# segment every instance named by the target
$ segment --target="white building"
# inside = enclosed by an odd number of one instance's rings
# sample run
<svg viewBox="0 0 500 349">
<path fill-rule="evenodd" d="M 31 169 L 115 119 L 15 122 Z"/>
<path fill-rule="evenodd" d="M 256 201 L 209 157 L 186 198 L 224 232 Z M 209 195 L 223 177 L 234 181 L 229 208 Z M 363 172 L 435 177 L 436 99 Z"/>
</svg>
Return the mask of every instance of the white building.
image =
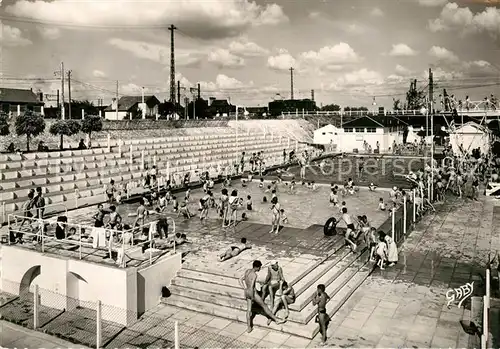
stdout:
<svg viewBox="0 0 500 349">
<path fill-rule="evenodd" d="M 343 129 L 339 130 L 338 137 L 336 143 L 339 150 L 343 152 L 353 152 L 356 148 L 358 152 L 364 152 L 365 145 L 369 145 L 374 152 L 377 148 L 377 144 L 380 152 L 387 152 L 392 147 L 394 142 L 400 145 L 403 141 L 403 131 L 406 126 L 404 122 L 396 118 L 389 116 L 381 118 L 365 116 L 356 119 L 343 124 Z"/>
<path fill-rule="evenodd" d="M 450 142 L 454 154 L 461 154 L 464 152 L 470 154 L 473 149 L 480 148 L 482 154 L 488 153 L 491 145 L 491 132 L 485 127 L 473 122 L 468 122 L 463 125 L 455 129 L 453 133 L 450 133 Z"/>
<path fill-rule="evenodd" d="M 118 114 L 116 111 L 116 100 L 113 101 L 112 104 L 105 109 L 105 118 L 108 120 L 124 120 L 137 117 L 135 116 L 140 114 L 142 119 L 156 117 L 159 115 L 158 107 L 161 103 L 153 94 L 148 96 L 144 96 L 144 106 L 142 103 L 142 96 L 123 96 L 118 101 Z"/>
<path fill-rule="evenodd" d="M 314 133 L 313 140 L 314 144 L 324 145 L 335 144 L 337 143 L 339 129 L 333 125 L 329 124 L 329 125 L 324 126 L 314 131 Z"/>
</svg>

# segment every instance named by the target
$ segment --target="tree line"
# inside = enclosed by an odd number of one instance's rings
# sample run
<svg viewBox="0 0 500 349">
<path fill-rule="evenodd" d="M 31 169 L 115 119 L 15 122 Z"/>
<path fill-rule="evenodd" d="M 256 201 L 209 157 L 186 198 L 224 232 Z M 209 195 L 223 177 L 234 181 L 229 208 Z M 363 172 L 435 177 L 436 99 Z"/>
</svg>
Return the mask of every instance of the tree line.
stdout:
<svg viewBox="0 0 500 349">
<path fill-rule="evenodd" d="M 64 136 L 72 136 L 81 132 L 87 134 L 90 142 L 92 133 L 101 131 L 103 127 L 102 119 L 98 116 L 87 116 L 82 120 L 58 120 L 52 124 L 49 129 L 49 133 L 56 136 L 60 136 L 60 149 L 64 150 Z M 30 140 L 44 133 L 46 126 L 46 122 L 42 115 L 29 110 L 15 118 L 14 127 L 15 134 L 19 136 L 26 136 L 26 147 L 28 152 L 30 149 Z M 0 136 L 6 136 L 11 133 L 8 115 L 4 113 L 0 113 Z"/>
</svg>

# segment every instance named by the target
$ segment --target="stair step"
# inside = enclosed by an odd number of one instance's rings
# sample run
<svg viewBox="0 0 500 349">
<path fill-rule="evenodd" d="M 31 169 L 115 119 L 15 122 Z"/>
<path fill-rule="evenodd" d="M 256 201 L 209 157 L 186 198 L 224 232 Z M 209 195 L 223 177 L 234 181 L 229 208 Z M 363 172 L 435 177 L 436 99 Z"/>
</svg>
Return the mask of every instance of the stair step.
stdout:
<svg viewBox="0 0 500 349">
<path fill-rule="evenodd" d="M 168 298 L 163 298 L 162 303 L 177 307 L 182 309 L 186 309 L 236 321 L 246 323 L 246 311 L 224 306 L 214 306 L 213 303 L 209 303 L 191 298 L 176 296 L 175 295 Z M 327 287 L 327 293 L 332 297 L 327 304 L 327 313 L 332 317 L 366 278 L 370 271 L 367 269 L 359 272 L 353 277 L 334 294 L 332 290 L 340 287 Z M 257 315 L 254 320 L 254 326 L 266 329 L 271 329 L 286 333 L 311 339 L 318 333 L 318 327 L 314 320 L 314 315 L 305 325 L 290 321 L 282 325 L 278 325 L 274 323 L 268 326 L 266 317 Z"/>
<path fill-rule="evenodd" d="M 194 270 L 187 268 L 183 267 L 177 274 L 178 278 L 185 278 L 199 281 L 209 283 L 221 285 L 231 287 L 237 288 L 241 291 L 241 286 L 240 286 L 237 278 L 209 273 L 201 271 Z"/>
</svg>

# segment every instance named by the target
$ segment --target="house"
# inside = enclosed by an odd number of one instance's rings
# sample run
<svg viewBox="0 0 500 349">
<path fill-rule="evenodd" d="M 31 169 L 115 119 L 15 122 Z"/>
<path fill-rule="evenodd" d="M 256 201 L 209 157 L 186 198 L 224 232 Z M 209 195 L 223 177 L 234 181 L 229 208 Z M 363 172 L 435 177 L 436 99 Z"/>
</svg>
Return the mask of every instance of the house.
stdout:
<svg viewBox="0 0 500 349">
<path fill-rule="evenodd" d="M 322 145 L 337 144 L 339 129 L 336 127 L 330 124 L 327 125 L 317 129 L 313 132 L 313 143 L 316 144 Z"/>
<path fill-rule="evenodd" d="M 345 123 L 344 123 L 338 133 L 337 137 L 334 141 L 340 151 L 345 152 L 363 151 L 365 146 L 368 145 L 375 151 L 378 143 L 380 152 L 387 152 L 392 146 L 394 142 L 400 145 L 403 141 L 403 133 L 407 126 L 406 123 L 394 117 L 390 116 L 376 117 L 363 116 Z"/>
<path fill-rule="evenodd" d="M 112 104 L 104 109 L 106 120 L 120 120 L 136 118 L 142 112 L 142 118 L 155 118 L 159 115 L 158 108 L 161 102 L 153 95 L 144 96 L 144 106 L 142 106 L 142 96 L 123 96 L 118 101 L 118 113 L 116 106 L 116 98 L 112 103 Z"/>
<path fill-rule="evenodd" d="M 488 154 L 492 142 L 492 133 L 487 127 L 473 122 L 468 122 L 463 125 L 458 127 L 452 132 L 450 134 L 450 143 L 454 154 L 459 155 L 466 153 L 471 154 L 473 150 L 479 148 L 482 154 Z"/>
<path fill-rule="evenodd" d="M 22 89 L 4 88 L 0 88 L 0 111 L 1 111 L 10 115 L 14 114 L 19 115 L 27 110 L 31 110 L 39 113 L 44 114 L 43 105 L 44 107 L 43 98 L 43 94 L 41 93 L 38 95 L 33 92 L 32 89 Z"/>
<path fill-rule="evenodd" d="M 213 98 L 209 98 L 209 113 L 213 116 L 226 117 L 233 113 L 233 115 L 236 111 L 236 106 L 232 105 L 227 101 L 229 100 L 221 100 Z"/>
</svg>

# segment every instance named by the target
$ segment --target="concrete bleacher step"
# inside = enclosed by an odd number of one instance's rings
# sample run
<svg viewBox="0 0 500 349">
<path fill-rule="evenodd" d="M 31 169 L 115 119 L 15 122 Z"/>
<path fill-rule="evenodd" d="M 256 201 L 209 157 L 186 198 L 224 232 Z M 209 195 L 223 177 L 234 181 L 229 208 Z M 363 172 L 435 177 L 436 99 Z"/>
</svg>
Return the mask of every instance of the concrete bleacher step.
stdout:
<svg viewBox="0 0 500 349">
<path fill-rule="evenodd" d="M 199 292 L 188 290 L 187 292 L 191 297 L 171 295 L 171 297 L 162 299 L 163 303 L 180 308 L 204 313 L 244 323 L 246 322 L 246 314 L 245 309 L 240 309 L 230 306 L 214 304 L 214 301 L 221 302 L 219 296 L 211 297 L 200 300 L 192 297 L 198 295 L 207 296 Z M 327 305 L 327 312 L 329 316 L 333 316 L 368 276 L 369 270 L 362 265 L 353 266 L 346 270 L 346 277 L 337 283 L 331 284 L 326 288 L 326 292 L 331 298 Z M 295 316 L 298 312 L 291 311 L 289 321 L 282 325 L 277 325 L 272 323 L 268 327 L 266 318 L 257 314 L 254 320 L 254 326 L 265 328 L 269 328 L 286 333 L 312 339 L 318 333 L 318 326 L 315 322 L 316 309 L 312 306 L 311 314 L 307 317 L 308 321 L 296 322 L 297 318 Z M 241 301 L 236 298 L 236 302 Z M 239 293 L 242 294 L 241 288 Z"/>
</svg>

